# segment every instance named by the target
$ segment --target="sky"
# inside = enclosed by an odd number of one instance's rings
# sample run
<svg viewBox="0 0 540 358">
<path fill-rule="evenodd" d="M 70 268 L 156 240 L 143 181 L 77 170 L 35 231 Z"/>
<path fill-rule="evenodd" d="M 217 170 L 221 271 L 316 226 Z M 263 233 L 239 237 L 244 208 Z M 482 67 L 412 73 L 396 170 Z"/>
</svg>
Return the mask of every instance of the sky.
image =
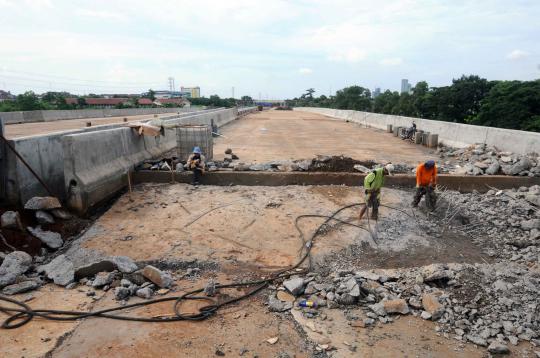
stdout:
<svg viewBox="0 0 540 358">
<path fill-rule="evenodd" d="M 240 96 L 248 95 L 256 99 L 280 99 L 298 97 L 309 88 L 314 88 L 317 95 L 329 95 L 346 86 L 357 85 L 369 88 L 399 90 L 401 78 L 407 78 L 413 84 L 424 79 L 431 86 L 444 86 L 464 74 L 475 74 L 490 80 L 531 80 L 540 78 L 540 1 L 435 0 L 431 1 L 311 0 L 216 0 L 159 0 L 147 1 L 129 0 L 89 1 L 67 0 L 0 0 L 0 89 L 20 93 L 29 90 L 38 92 L 66 90 L 75 94 L 98 93 L 139 93 L 151 88 L 157 90 L 168 89 L 168 77 L 174 77 L 176 90 L 181 86 L 200 86 L 202 95 L 217 94 L 222 97 Z"/>
</svg>

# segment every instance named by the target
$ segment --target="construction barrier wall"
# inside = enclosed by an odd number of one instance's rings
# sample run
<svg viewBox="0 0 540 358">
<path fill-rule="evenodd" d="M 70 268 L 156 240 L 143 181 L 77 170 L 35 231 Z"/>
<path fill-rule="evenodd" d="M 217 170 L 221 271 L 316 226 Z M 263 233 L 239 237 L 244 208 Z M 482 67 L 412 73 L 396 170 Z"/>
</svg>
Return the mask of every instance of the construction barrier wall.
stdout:
<svg viewBox="0 0 540 358">
<path fill-rule="evenodd" d="M 27 111 L 5 112 L 0 112 L 0 116 L 4 121 L 5 124 L 42 122 L 61 120 L 92 118 L 115 117 L 139 115 L 158 114 L 192 112 L 202 109 L 198 107 L 179 107 L 177 108 L 137 108 L 115 109 L 109 109 L 105 108 L 101 109 L 62 110 L 47 110 Z"/>
<path fill-rule="evenodd" d="M 520 154 L 526 154 L 534 152 L 540 153 L 540 133 L 464 124 L 400 116 L 348 110 L 342 110 L 325 108 L 305 107 L 298 107 L 293 110 L 321 114 L 333 118 L 342 120 L 346 120 L 370 127 L 386 130 L 388 125 L 395 127 L 410 127 L 413 121 L 415 121 L 418 129 L 439 135 L 439 142 L 452 147 L 466 147 L 472 144 L 481 143 L 491 146 L 503 151 L 508 151 Z"/>
<path fill-rule="evenodd" d="M 42 178 L 53 194 L 62 200 L 66 200 L 66 183 L 64 171 L 65 160 L 69 160 L 71 154 L 64 153 L 63 137 L 78 134 L 86 134 L 94 143 L 85 155 L 91 156 L 96 153 L 108 158 L 107 150 L 115 150 L 115 148 L 102 147 L 99 139 L 107 136 L 106 132 L 116 129 L 121 129 L 139 137 L 133 130 L 122 124 L 103 125 L 37 136 L 23 137 L 9 140 L 10 144 L 14 147 L 38 174 Z M 6 202 L 16 205 L 20 205 L 33 196 L 40 195 L 47 195 L 46 191 L 39 182 L 26 167 L 11 151 L 6 150 L 6 180 L 5 184 Z M 213 118 L 219 127 L 231 120 L 230 116 L 226 117 L 224 113 L 237 111 L 235 109 L 217 109 L 194 112 L 187 112 L 160 118 L 169 123 L 200 123 L 209 124 Z M 148 139 L 144 144 L 148 150 L 144 159 L 150 159 L 152 155 L 158 155 L 175 147 L 176 137 L 172 129 L 170 135 L 166 133 L 165 139 L 159 138 L 155 149 Z M 118 144 L 123 146 L 122 137 L 118 136 Z M 131 150 L 126 147 L 126 151 Z"/>
</svg>

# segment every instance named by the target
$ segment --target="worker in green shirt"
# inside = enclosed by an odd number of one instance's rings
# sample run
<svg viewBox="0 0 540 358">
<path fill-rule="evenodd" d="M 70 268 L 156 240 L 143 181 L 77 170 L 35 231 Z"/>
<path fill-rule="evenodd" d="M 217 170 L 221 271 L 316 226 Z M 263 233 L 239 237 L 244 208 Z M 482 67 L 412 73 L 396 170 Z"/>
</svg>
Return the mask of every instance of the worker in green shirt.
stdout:
<svg viewBox="0 0 540 358">
<path fill-rule="evenodd" d="M 377 220 L 378 216 L 378 208 L 380 204 L 380 191 L 384 183 L 384 176 L 389 175 L 393 175 L 394 166 L 392 164 L 388 164 L 384 167 L 376 168 L 367 175 L 364 180 L 364 185 L 366 197 L 365 199 L 366 205 L 362 207 L 360 214 L 360 220 L 362 219 L 368 207 L 371 208 L 371 219 Z"/>
</svg>

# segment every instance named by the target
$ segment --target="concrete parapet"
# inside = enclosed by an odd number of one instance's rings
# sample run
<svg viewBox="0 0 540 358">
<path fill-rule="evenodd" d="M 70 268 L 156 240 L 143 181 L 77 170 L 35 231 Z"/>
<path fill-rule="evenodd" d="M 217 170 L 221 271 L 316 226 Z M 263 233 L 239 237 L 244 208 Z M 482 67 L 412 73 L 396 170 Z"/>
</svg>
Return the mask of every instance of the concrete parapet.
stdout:
<svg viewBox="0 0 540 358">
<path fill-rule="evenodd" d="M 438 145 L 438 134 L 429 134 L 427 140 L 427 146 L 430 148 L 436 148 Z"/>
<path fill-rule="evenodd" d="M 387 130 L 385 130 L 389 133 L 393 133 L 393 129 L 391 124 L 388 124 L 387 126 Z"/>
<path fill-rule="evenodd" d="M 540 133 L 497 128 L 425 119 L 382 114 L 349 110 L 341 110 L 325 108 L 303 107 L 294 108 L 294 110 L 317 113 L 341 120 L 346 120 L 384 130 L 389 123 L 395 126 L 409 126 L 414 120 L 420 129 L 439 135 L 439 142 L 446 145 L 463 148 L 475 143 L 484 143 L 489 146 L 494 146 L 503 151 L 510 151 L 519 154 L 525 154 L 533 152 L 540 153 Z"/>
</svg>

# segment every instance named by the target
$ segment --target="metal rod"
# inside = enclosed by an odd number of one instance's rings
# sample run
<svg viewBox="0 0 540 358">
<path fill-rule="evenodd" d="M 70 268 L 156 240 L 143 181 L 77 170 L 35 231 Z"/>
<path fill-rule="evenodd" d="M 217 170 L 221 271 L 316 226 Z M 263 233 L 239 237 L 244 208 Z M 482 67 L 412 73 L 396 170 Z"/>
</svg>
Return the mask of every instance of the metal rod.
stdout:
<svg viewBox="0 0 540 358">
<path fill-rule="evenodd" d="M 40 183 L 48 193 L 50 197 L 51 196 L 54 196 L 51 191 L 45 183 L 39 176 L 26 161 L 16 150 L 8 141 L 4 136 L 3 134 L 0 134 L 0 137 L 4 142 L 7 146 L 17 157 L 27 168 Z"/>
</svg>

